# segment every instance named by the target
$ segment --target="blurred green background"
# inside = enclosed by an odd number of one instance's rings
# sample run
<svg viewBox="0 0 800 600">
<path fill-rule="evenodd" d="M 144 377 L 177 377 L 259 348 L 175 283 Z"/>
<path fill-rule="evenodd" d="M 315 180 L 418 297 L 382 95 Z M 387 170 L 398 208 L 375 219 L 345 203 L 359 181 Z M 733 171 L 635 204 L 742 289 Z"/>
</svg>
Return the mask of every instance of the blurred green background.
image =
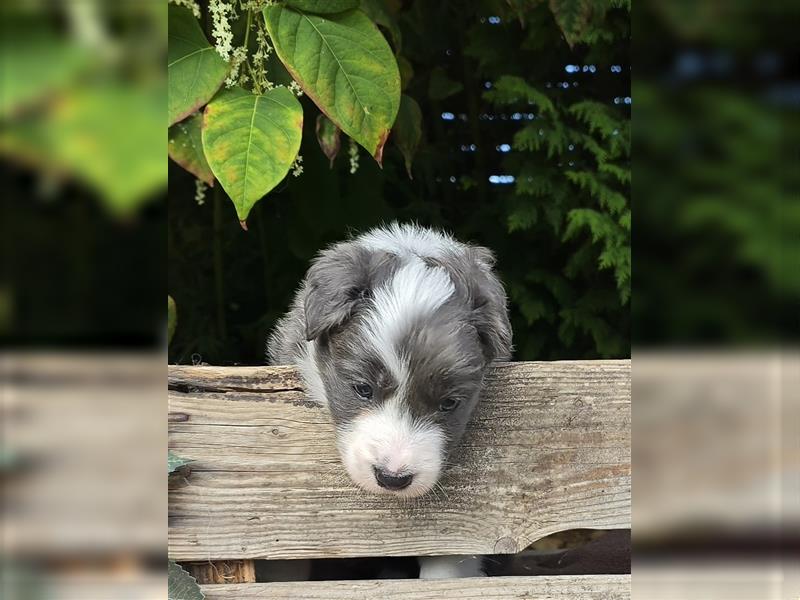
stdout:
<svg viewBox="0 0 800 600">
<path fill-rule="evenodd" d="M 264 363 L 266 335 L 288 305 L 314 254 L 326 245 L 386 221 L 411 221 L 452 231 L 458 238 L 489 246 L 497 255 L 498 267 L 509 293 L 517 360 L 629 356 L 630 224 L 630 121 L 629 10 L 624 2 L 598 3 L 590 10 L 575 2 L 519 2 L 493 1 L 383 2 L 401 33 L 400 56 L 414 72 L 405 92 L 421 104 L 424 137 L 408 178 L 400 151 L 389 141 L 382 170 L 361 150 L 357 172 L 351 174 L 346 140 L 331 169 L 313 132 L 318 109 L 304 96 L 303 174 L 287 179 L 253 208 L 246 232 L 241 230 L 232 205 L 219 186 L 208 190 L 202 205 L 195 201 L 195 179 L 172 162 L 169 166 L 169 291 L 177 306 L 177 328 L 170 347 L 170 362 L 228 364 Z M 269 77 L 282 81 L 276 62 Z"/>
</svg>

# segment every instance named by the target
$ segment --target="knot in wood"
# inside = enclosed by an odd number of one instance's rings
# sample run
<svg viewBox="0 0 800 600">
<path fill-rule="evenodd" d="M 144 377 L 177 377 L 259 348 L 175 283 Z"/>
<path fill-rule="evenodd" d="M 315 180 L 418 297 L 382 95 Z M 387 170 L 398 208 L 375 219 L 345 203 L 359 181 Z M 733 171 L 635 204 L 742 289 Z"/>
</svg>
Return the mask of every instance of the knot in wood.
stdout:
<svg viewBox="0 0 800 600">
<path fill-rule="evenodd" d="M 518 547 L 517 543 L 512 537 L 505 536 L 496 541 L 494 548 L 494 554 L 509 554 L 518 552 Z"/>
</svg>

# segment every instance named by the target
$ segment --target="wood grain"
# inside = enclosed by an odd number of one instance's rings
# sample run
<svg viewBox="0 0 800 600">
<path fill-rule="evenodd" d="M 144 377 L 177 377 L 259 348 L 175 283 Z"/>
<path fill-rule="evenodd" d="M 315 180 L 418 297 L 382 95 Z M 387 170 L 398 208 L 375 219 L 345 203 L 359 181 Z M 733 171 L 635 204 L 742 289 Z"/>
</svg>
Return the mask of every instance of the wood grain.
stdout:
<svg viewBox="0 0 800 600">
<path fill-rule="evenodd" d="M 198 583 L 205 584 L 223 584 L 254 583 L 256 579 L 254 560 L 235 560 L 233 561 L 212 561 L 182 563 L 182 566 L 195 578 Z"/>
<path fill-rule="evenodd" d="M 318 582 L 269 583 L 242 585 L 203 585 L 207 600 L 223 600 L 227 599 L 244 600 L 262 599 L 279 600 L 372 600 L 376 599 L 435 600 L 446 598 L 493 600 L 522 599 L 553 600 L 621 600 L 630 598 L 630 575 L 594 575 L 590 576 L 564 576 L 473 578 L 441 580 L 377 580 Z"/>
<path fill-rule="evenodd" d="M 408 555 L 513 553 L 551 532 L 577 528 L 626 528 L 630 526 L 630 361 L 514 362 L 496 367 L 488 374 L 484 397 L 458 452 L 435 494 L 411 501 L 369 495 L 354 489 L 339 463 L 327 411 L 305 398 L 299 378 L 292 367 L 169 367 L 169 446 L 176 454 L 193 460 L 191 475 L 169 482 L 169 556 L 178 561 L 264 558 L 273 559 Z"/>
</svg>

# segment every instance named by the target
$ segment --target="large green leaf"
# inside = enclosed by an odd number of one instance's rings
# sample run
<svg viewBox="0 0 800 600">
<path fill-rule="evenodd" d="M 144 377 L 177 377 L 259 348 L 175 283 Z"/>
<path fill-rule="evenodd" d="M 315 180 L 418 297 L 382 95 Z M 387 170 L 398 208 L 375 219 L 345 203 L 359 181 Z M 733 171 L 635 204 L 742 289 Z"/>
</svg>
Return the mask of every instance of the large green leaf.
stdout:
<svg viewBox="0 0 800 600">
<path fill-rule="evenodd" d="M 301 105 L 293 94 L 286 88 L 276 87 L 259 96 L 238 88 L 227 89 L 206 107 L 202 132 L 202 141 L 205 154 L 212 171 L 234 203 L 240 221 L 245 221 L 253 205 L 280 182 L 287 174 L 299 151 L 302 134 L 303 115 Z"/>
<path fill-rule="evenodd" d="M 400 101 L 400 77 L 396 61 L 388 44 L 376 27 L 362 12 L 356 10 L 325 17 L 307 14 L 277 5 L 263 9 L 265 20 L 279 58 L 306 93 L 329 118 L 343 131 L 366 149 L 380 165 L 384 145 L 396 117 Z"/>
<path fill-rule="evenodd" d="M 208 42 L 197 20 L 188 9 L 169 4 L 169 33 L 168 72 L 169 84 L 168 113 L 169 125 L 183 119 L 208 102 L 222 85 L 229 71 L 230 67 Z"/>
<path fill-rule="evenodd" d="M 22 19 L 5 14 L 0 24 L 0 117 L 11 117 L 22 109 L 73 83 L 75 79 L 89 64 L 91 57 L 86 49 L 52 32 L 41 23 L 35 23 L 29 19 Z"/>
<path fill-rule="evenodd" d="M 305 12 L 320 14 L 332 14 L 341 12 L 355 8 L 359 6 L 359 0 L 285 0 L 286 5 Z"/>
<path fill-rule="evenodd" d="M 168 568 L 168 600 L 205 600 L 205 595 L 196 581 L 194 577 L 187 572 L 178 564 L 170 560 Z"/>
<path fill-rule="evenodd" d="M 415 154 L 421 138 L 422 113 L 418 103 L 412 98 L 404 94 L 401 96 L 401 104 L 397 119 L 393 128 L 393 139 L 403 155 L 407 172 L 410 178 L 413 178 L 411 170 L 412 161 Z"/>
<path fill-rule="evenodd" d="M 66 91 L 51 99 L 45 110 L 13 120 L 0 130 L 0 153 L 53 175 L 71 177 L 95 189 L 108 211 L 121 216 L 128 215 L 166 186 L 167 166 L 159 153 L 148 150 L 164 145 L 163 110 L 166 90 L 160 85 L 132 86 L 120 83 L 94 83 Z"/>
<path fill-rule="evenodd" d="M 169 129 L 169 140 L 168 153 L 171 159 L 196 177 L 211 186 L 214 186 L 214 176 L 203 152 L 201 133 L 203 115 L 198 113 L 190 118 L 175 124 Z"/>
</svg>

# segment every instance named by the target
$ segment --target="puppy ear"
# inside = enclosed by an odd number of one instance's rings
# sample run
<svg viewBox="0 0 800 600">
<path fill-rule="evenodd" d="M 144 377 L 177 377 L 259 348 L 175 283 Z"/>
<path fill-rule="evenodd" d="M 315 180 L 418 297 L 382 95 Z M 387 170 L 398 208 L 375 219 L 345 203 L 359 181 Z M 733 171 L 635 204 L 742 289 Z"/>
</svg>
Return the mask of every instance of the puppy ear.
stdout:
<svg viewBox="0 0 800 600">
<path fill-rule="evenodd" d="M 304 305 L 306 332 L 306 339 L 310 341 L 315 339 L 348 321 L 360 303 L 369 298 L 371 290 L 387 267 L 387 254 L 371 252 L 350 242 L 335 245 L 319 254 L 310 267 L 306 277 Z"/>
<path fill-rule="evenodd" d="M 490 250 L 482 247 L 471 247 L 470 252 L 475 266 L 471 280 L 472 313 L 471 320 L 478 334 L 486 362 L 510 360 L 512 351 L 512 331 L 508 315 L 506 294 L 501 282 L 492 268 L 495 263 L 494 257 Z"/>
</svg>

